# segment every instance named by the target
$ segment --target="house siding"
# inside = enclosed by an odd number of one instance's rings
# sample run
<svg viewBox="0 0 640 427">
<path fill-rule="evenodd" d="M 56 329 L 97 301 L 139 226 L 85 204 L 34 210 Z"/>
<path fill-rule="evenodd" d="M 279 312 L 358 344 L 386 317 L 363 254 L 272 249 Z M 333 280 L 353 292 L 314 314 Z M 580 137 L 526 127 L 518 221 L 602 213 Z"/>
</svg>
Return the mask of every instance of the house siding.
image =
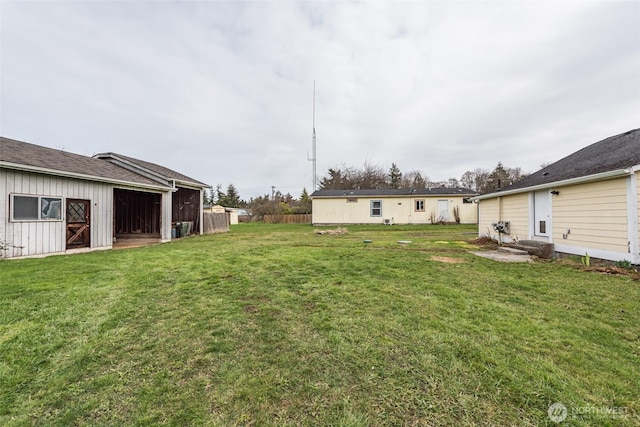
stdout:
<svg viewBox="0 0 640 427">
<path fill-rule="evenodd" d="M 610 180 L 558 188 L 560 194 L 552 197 L 553 241 L 563 245 L 608 251 L 628 253 L 627 186 L 625 178 Z"/>
<path fill-rule="evenodd" d="M 453 210 L 454 206 L 459 206 L 461 223 L 472 224 L 477 223 L 477 206 L 472 203 L 463 203 L 463 197 L 453 197 L 445 195 L 439 197 L 434 196 L 424 197 L 398 197 L 352 196 L 358 202 L 348 202 L 346 197 L 334 198 L 313 198 L 312 223 L 317 224 L 383 224 L 386 218 L 397 224 L 430 224 L 430 218 L 432 211 L 436 216 L 438 200 L 448 200 L 448 221 L 454 221 Z M 370 213 L 370 205 L 373 200 L 382 200 L 382 216 L 373 218 Z M 415 200 L 425 200 L 425 211 L 415 212 Z"/>
<path fill-rule="evenodd" d="M 497 196 L 496 198 L 486 199 L 479 201 L 479 211 L 478 228 L 480 236 L 493 236 L 497 237 L 497 233 L 492 229 L 492 224 L 500 220 L 500 212 L 499 208 L 500 204 L 500 200 Z"/>
<path fill-rule="evenodd" d="M 9 244 L 8 250 L 0 252 L 0 257 L 6 258 L 56 253 L 63 253 L 66 249 L 66 222 L 64 218 L 65 199 L 63 202 L 63 221 L 41 221 L 11 222 L 10 201 L 11 194 L 23 194 L 27 195 L 82 199 L 91 201 L 91 248 L 110 248 L 112 243 L 113 191 L 111 185 L 97 182 L 86 181 L 35 173 L 11 170 L 2 168 L 0 172 L 0 192 L 2 196 L 0 202 L 0 240 Z"/>
<path fill-rule="evenodd" d="M 640 224 L 640 171 L 639 171 L 635 173 L 637 186 L 637 194 L 636 192 L 637 198 L 637 202 L 638 222 L 639 226 Z M 638 240 L 640 247 L 640 226 L 639 228 L 638 235 L 636 236 Z"/>
<path fill-rule="evenodd" d="M 523 240 L 529 238 L 529 193 L 523 193 L 502 198 L 502 213 L 500 219 L 502 221 L 510 221 L 510 238 L 516 240 Z"/>
</svg>

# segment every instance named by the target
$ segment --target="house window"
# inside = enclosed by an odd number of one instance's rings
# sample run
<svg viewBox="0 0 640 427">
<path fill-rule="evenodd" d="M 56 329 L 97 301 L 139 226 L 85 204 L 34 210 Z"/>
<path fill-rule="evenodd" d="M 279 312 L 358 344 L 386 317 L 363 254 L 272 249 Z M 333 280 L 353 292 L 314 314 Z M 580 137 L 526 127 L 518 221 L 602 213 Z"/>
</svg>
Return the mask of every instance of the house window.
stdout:
<svg viewBox="0 0 640 427">
<path fill-rule="evenodd" d="M 19 195 L 11 195 L 11 219 L 14 221 L 58 221 L 62 220 L 62 199 L 58 197 L 39 196 Z"/>
<path fill-rule="evenodd" d="M 373 217 L 381 217 L 382 215 L 382 201 L 380 200 L 372 200 L 370 204 L 370 216 Z"/>
<path fill-rule="evenodd" d="M 424 212 L 425 210 L 425 200 L 423 199 L 417 199 L 419 200 L 415 200 L 415 211 L 418 212 Z"/>
<path fill-rule="evenodd" d="M 347 198 L 347 203 L 357 203 L 358 201 L 358 199 L 356 198 Z"/>
</svg>

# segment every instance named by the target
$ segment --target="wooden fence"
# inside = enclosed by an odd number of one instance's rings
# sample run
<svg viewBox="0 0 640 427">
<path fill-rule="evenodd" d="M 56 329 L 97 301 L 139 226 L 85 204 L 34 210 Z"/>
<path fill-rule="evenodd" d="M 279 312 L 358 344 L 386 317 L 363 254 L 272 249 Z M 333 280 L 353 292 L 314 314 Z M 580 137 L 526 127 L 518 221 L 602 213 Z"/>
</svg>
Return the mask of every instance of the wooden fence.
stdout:
<svg viewBox="0 0 640 427">
<path fill-rule="evenodd" d="M 290 214 L 288 215 L 264 215 L 264 224 L 287 224 L 296 223 L 307 224 L 311 224 L 312 220 L 312 214 Z"/>
<path fill-rule="evenodd" d="M 224 232 L 229 232 L 229 216 L 225 213 L 209 213 L 205 212 L 203 215 L 203 230 L 204 234 L 208 234 Z"/>
</svg>

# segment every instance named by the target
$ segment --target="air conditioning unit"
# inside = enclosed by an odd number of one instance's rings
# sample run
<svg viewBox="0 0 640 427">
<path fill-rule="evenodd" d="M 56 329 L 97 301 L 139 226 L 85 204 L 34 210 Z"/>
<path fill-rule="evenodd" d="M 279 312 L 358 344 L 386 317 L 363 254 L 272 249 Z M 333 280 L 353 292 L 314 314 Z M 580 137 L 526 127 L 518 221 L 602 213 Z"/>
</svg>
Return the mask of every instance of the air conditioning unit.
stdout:
<svg viewBox="0 0 640 427">
<path fill-rule="evenodd" d="M 504 234 L 510 234 L 510 221 L 499 221 L 497 222 L 492 224 L 493 229 L 498 232 Z"/>
<path fill-rule="evenodd" d="M 393 223 L 393 219 L 383 219 L 384 224 L 387 225 L 392 225 Z"/>
</svg>

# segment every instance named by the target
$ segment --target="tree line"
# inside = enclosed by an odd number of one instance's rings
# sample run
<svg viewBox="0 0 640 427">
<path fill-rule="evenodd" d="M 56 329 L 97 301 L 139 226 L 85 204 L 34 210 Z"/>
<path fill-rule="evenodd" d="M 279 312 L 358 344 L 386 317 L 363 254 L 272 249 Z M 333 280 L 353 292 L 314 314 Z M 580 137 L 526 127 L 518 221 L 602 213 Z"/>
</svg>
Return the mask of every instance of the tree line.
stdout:
<svg viewBox="0 0 640 427">
<path fill-rule="evenodd" d="M 394 189 L 439 187 L 456 188 L 465 188 L 481 193 L 493 192 L 510 185 L 527 176 L 519 167 L 513 168 L 505 167 L 500 161 L 492 171 L 480 168 L 465 172 L 459 179 L 454 177 L 448 179 L 444 181 L 433 181 L 426 175 L 415 169 L 404 174 L 394 162 L 388 170 L 377 164 L 365 162 L 361 168 L 344 165 L 339 167 L 329 168 L 327 174 L 320 179 L 319 188 L 325 190 L 372 189 Z"/>
<path fill-rule="evenodd" d="M 218 205 L 226 207 L 246 209 L 252 217 L 260 220 L 266 215 L 297 214 L 306 214 L 311 213 L 311 200 L 310 196 L 304 187 L 301 194 L 297 199 L 288 193 L 284 194 L 278 190 L 261 196 L 253 197 L 248 201 L 243 200 L 240 196 L 236 188 L 233 184 L 229 184 L 226 191 L 222 191 L 222 185 L 218 184 L 215 190 L 211 190 L 205 191 L 204 198 L 204 203 L 210 205 Z"/>
</svg>

